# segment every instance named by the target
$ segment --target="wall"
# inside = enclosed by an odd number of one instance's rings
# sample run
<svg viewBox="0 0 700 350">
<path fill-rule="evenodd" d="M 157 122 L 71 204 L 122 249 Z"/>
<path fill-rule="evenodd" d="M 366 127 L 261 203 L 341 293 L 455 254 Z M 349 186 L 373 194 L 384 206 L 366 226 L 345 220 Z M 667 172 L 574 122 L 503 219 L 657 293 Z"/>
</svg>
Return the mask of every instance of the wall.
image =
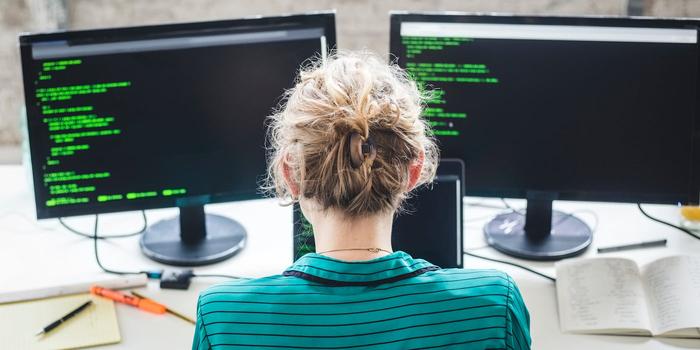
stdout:
<svg viewBox="0 0 700 350">
<path fill-rule="evenodd" d="M 19 117 L 23 99 L 17 43 L 17 33 L 24 31 L 44 31 L 59 28 L 78 29 L 190 21 L 199 21 L 232 18 L 254 15 L 269 15 L 329 9 L 337 9 L 338 46 L 345 49 L 355 49 L 366 48 L 382 54 L 388 52 L 388 11 L 393 10 L 418 10 L 498 12 L 569 15 L 623 15 L 627 13 L 629 0 L 399 0 L 392 1 L 376 0 L 151 0 L 147 1 L 131 0 L 0 0 L 0 89 L 0 163 L 3 163 L 1 145 L 16 145 L 20 142 Z M 668 16 L 700 16 L 700 0 L 631 0 L 645 15 Z"/>
<path fill-rule="evenodd" d="M 65 16 L 59 12 L 61 1 L 57 0 L 50 4 L 45 3 L 41 0 L 0 0 L 0 145 L 7 144 L 17 144 L 19 140 L 19 115 L 23 100 L 21 74 L 17 44 L 17 36 L 19 32 L 54 30 L 59 27 L 59 21 L 65 20 Z"/>
</svg>

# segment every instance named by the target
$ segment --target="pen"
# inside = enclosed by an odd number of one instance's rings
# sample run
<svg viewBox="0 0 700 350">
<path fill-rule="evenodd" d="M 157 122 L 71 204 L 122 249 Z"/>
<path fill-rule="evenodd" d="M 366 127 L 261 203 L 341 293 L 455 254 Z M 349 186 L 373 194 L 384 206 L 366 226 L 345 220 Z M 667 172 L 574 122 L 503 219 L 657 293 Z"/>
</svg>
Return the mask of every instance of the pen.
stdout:
<svg viewBox="0 0 700 350">
<path fill-rule="evenodd" d="M 166 306 L 166 312 L 167 312 L 183 320 L 192 324 L 196 324 L 196 322 L 192 319 L 174 310 L 173 310 Z M 134 291 L 130 292 L 137 297 L 144 299 L 150 299 Z"/>
<path fill-rule="evenodd" d="M 78 314 L 92 304 L 91 299 L 78 307 L 64 316 L 45 327 L 41 331 L 36 334 L 36 337 L 47 333 L 54 329 L 66 321 Z"/>
<path fill-rule="evenodd" d="M 158 314 L 162 314 L 166 312 L 166 307 L 151 300 L 147 299 L 143 299 L 135 296 L 129 295 L 113 290 L 97 286 L 92 286 L 90 290 L 92 294 L 98 295 L 115 301 L 133 306 L 143 310 Z"/>
<path fill-rule="evenodd" d="M 598 248 L 598 253 L 614 252 L 635 249 L 640 248 L 644 248 L 661 246 L 665 246 L 667 242 L 667 239 L 662 239 L 660 240 L 650 241 L 632 244 L 623 245 L 617 246 Z"/>
</svg>

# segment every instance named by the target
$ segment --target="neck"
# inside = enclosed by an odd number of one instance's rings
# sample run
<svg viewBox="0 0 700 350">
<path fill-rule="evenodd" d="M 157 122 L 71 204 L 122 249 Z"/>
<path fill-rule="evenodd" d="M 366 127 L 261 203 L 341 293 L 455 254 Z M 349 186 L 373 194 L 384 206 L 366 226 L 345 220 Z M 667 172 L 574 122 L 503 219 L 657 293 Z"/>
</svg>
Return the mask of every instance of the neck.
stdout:
<svg viewBox="0 0 700 350">
<path fill-rule="evenodd" d="M 369 260 L 388 255 L 387 251 L 392 253 L 391 238 L 391 233 L 393 218 L 393 213 L 383 213 L 365 217 L 353 218 L 348 218 L 338 211 L 331 209 L 318 211 L 301 204 L 305 216 L 313 226 L 316 251 L 330 257 L 342 260 L 350 261 Z M 378 248 L 383 250 L 375 251 L 368 251 L 367 248 Z"/>
</svg>

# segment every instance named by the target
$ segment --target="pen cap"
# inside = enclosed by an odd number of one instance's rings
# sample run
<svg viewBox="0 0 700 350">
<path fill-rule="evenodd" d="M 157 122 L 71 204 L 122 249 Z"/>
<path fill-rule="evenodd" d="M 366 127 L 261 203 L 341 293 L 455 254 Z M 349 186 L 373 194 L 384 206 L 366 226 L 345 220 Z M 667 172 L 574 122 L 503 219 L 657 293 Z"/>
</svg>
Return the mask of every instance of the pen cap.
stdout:
<svg viewBox="0 0 700 350">
<path fill-rule="evenodd" d="M 166 311 L 166 307 L 152 300 L 148 299 L 139 299 L 139 302 L 138 307 L 143 310 L 158 314 L 164 314 Z"/>
</svg>

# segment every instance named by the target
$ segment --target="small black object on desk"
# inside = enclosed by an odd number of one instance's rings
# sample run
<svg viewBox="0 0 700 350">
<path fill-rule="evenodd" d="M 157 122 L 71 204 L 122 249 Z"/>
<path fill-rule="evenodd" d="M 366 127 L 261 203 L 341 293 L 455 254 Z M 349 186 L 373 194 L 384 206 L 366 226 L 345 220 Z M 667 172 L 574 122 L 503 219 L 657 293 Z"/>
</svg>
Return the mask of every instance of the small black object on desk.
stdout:
<svg viewBox="0 0 700 350">
<path fill-rule="evenodd" d="M 164 289 L 173 289 L 186 290 L 190 287 L 191 280 L 194 275 L 193 270 L 189 269 L 181 271 L 168 271 L 162 275 L 160 283 L 160 287 Z"/>
<path fill-rule="evenodd" d="M 55 321 L 42 329 L 41 331 L 36 334 L 36 337 L 47 333 L 54 329 L 66 321 L 78 314 L 92 304 L 92 300 L 88 300 L 88 301 L 84 303 L 77 308 L 67 314 L 59 319 L 60 320 Z"/>
<path fill-rule="evenodd" d="M 603 253 L 620 251 L 636 249 L 641 248 L 647 248 L 652 247 L 665 246 L 667 242 L 667 239 L 663 239 L 659 240 L 637 243 L 617 246 L 605 247 L 597 249 L 598 253 Z"/>
</svg>

